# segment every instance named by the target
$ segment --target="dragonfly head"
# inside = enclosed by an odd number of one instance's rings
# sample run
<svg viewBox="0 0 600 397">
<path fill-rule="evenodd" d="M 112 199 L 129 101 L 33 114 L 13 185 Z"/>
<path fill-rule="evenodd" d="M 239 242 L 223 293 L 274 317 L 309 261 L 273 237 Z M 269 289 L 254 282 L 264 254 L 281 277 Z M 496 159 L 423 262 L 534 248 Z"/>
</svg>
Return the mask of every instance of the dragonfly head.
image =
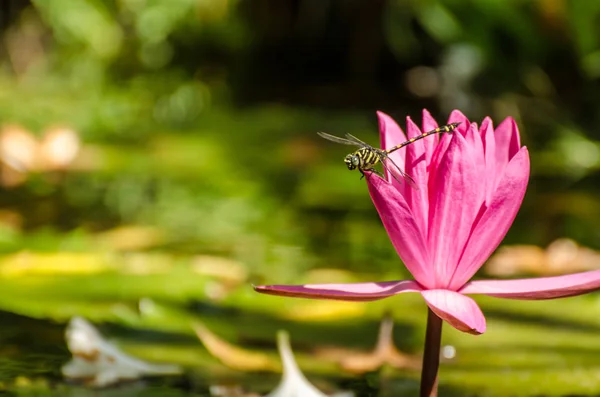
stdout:
<svg viewBox="0 0 600 397">
<path fill-rule="evenodd" d="M 357 168 L 359 166 L 360 162 L 359 156 L 355 153 L 352 153 L 347 155 L 344 159 L 344 161 L 346 165 L 349 170 L 353 170 Z"/>
</svg>

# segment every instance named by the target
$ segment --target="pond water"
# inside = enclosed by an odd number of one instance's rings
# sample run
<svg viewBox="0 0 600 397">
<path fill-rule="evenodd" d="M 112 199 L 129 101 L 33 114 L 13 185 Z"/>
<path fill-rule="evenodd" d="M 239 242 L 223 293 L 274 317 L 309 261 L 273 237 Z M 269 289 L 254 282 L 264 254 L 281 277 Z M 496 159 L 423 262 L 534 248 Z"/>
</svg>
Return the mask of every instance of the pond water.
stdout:
<svg viewBox="0 0 600 397">
<path fill-rule="evenodd" d="M 181 375 L 146 377 L 142 379 L 122 382 L 106 387 L 87 387 L 81 382 L 64 380 L 60 368 L 72 358 L 65 342 L 64 332 L 66 325 L 46 320 L 33 319 L 5 312 L 0 312 L 2 355 L 0 363 L 0 376 L 2 387 L 11 394 L 17 395 L 60 396 L 213 396 L 232 397 L 246 395 L 250 396 L 252 392 L 266 394 L 278 384 L 280 375 L 266 372 L 255 374 L 204 367 L 185 366 Z M 136 330 L 114 324 L 101 327 L 117 338 L 125 350 L 134 346 L 151 351 L 160 345 L 163 351 L 168 351 L 171 345 L 173 353 L 187 348 L 198 349 L 199 343 L 197 339 L 175 334 L 143 330 Z M 378 396 L 378 386 L 372 384 L 375 377 L 367 375 L 351 379 L 347 377 L 326 375 L 322 374 L 316 377 L 316 383 L 331 388 L 354 391 L 357 396 Z M 414 389 L 416 384 L 414 380 L 406 382 L 409 389 Z M 237 394 L 240 390 L 248 394 Z"/>
<path fill-rule="evenodd" d="M 288 330 L 299 366 L 311 382 L 326 393 L 348 390 L 359 396 L 413 396 L 418 394 L 418 370 L 387 367 L 360 374 L 342 370 L 333 360 L 332 347 L 350 354 L 372 350 L 376 341 L 380 318 L 384 312 L 392 312 L 395 319 L 393 339 L 400 351 L 419 356 L 423 329 L 424 305 L 417 297 L 394 300 L 397 306 L 386 303 L 342 305 L 262 296 L 243 289 L 225 305 L 192 299 L 186 303 L 179 300 L 158 300 L 143 305 L 98 299 L 98 290 L 69 303 L 57 304 L 66 291 L 57 290 L 53 298 L 44 299 L 4 294 L 5 306 L 19 307 L 30 314 L 26 316 L 0 311 L 0 386 L 11 395 L 38 396 L 214 396 L 216 385 L 219 389 L 264 395 L 277 386 L 281 375 L 277 370 L 256 372 L 231 369 L 209 353 L 194 333 L 193 324 L 201 320 L 216 335 L 233 346 L 266 354 L 275 362 L 279 361 L 275 345 L 275 332 L 280 329 Z M 539 302 L 525 302 L 519 305 L 486 298 L 481 304 L 488 317 L 489 331 L 482 336 L 474 337 L 445 327 L 444 343 L 456 349 L 456 357 L 442 360 L 440 394 L 446 396 L 485 396 L 596 395 L 600 387 L 600 339 L 600 322 L 577 316 L 578 309 L 598 307 L 598 297 L 591 295 L 543 305 Z M 65 341 L 66 324 L 72 315 L 87 315 L 101 333 L 126 353 L 146 361 L 174 363 L 184 367 L 181 375 L 141 379 L 99 389 L 65 381 L 60 369 L 71 357 Z M 51 283 L 61 285 L 57 276 Z M 247 297 L 247 301 L 241 305 L 240 297 Z M 108 276 L 96 275 L 97 281 Z M 220 396 L 240 396 L 234 393 Z"/>
</svg>

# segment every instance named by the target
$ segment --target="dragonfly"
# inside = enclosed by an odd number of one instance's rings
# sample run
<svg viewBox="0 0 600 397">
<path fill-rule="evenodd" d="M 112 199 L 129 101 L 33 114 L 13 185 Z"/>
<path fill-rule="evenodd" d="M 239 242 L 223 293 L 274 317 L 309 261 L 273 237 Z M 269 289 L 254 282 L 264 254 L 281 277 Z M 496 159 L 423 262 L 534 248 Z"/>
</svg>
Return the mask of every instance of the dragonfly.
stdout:
<svg viewBox="0 0 600 397">
<path fill-rule="evenodd" d="M 318 132 L 319 136 L 330 141 L 346 145 L 358 146 L 360 148 L 354 152 L 347 155 L 344 159 L 345 164 L 349 170 L 357 169 L 362 173 L 361 180 L 365 175 L 365 171 L 373 172 L 383 178 L 383 174 L 374 168 L 377 164 L 381 163 L 384 169 L 400 183 L 402 183 L 396 175 L 398 175 L 408 184 L 416 188 L 416 184 L 413 178 L 407 174 L 391 159 L 390 154 L 416 141 L 424 138 L 428 136 L 440 133 L 451 133 L 462 123 L 454 122 L 437 128 L 412 138 L 387 150 L 374 147 L 364 142 L 351 134 L 345 134 L 345 138 L 335 136 L 322 132 Z"/>
</svg>

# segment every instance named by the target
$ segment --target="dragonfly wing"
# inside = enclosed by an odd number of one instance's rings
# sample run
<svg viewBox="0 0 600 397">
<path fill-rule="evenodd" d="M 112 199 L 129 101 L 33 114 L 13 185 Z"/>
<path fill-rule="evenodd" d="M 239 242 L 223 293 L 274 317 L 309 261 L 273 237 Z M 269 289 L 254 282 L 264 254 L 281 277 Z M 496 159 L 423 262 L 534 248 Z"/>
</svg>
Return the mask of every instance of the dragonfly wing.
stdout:
<svg viewBox="0 0 600 397">
<path fill-rule="evenodd" d="M 317 132 L 317 134 L 323 138 L 333 142 L 342 144 L 347 145 L 359 146 L 363 146 L 363 144 L 361 141 L 357 140 L 356 141 L 339 137 L 335 136 L 322 132 Z"/>
<path fill-rule="evenodd" d="M 418 190 L 418 187 L 414 179 L 403 171 L 389 156 L 385 156 L 382 162 L 382 164 L 386 171 L 395 179 L 400 183 L 404 182 L 413 188 Z"/>
<path fill-rule="evenodd" d="M 365 146 L 370 147 L 371 147 L 370 145 L 356 137 L 348 133 L 345 134 L 345 135 L 348 140 L 355 141 Z"/>
</svg>

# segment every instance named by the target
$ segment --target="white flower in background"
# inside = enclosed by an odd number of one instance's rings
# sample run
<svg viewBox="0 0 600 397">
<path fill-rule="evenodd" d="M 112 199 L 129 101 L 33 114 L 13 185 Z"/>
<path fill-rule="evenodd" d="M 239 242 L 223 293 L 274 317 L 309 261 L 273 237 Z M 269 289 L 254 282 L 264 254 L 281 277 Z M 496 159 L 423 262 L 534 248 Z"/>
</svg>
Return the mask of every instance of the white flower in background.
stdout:
<svg viewBox="0 0 600 397">
<path fill-rule="evenodd" d="M 83 380 L 90 386 L 103 387 L 125 380 L 132 380 L 149 375 L 167 375 L 180 373 L 181 369 L 175 365 L 161 364 L 151 364 L 132 357 L 120 351 L 117 347 L 105 340 L 94 326 L 81 317 L 73 317 L 66 330 L 66 341 L 69 349 L 73 355 L 73 359 L 62 367 L 63 376 L 68 379 Z"/>
<path fill-rule="evenodd" d="M 284 331 L 279 331 L 277 337 L 277 343 L 283 366 L 283 374 L 282 379 L 277 388 L 264 397 L 327 397 L 327 395 L 321 392 L 309 382 L 300 370 L 295 360 L 289 341 L 289 335 Z M 354 395 L 350 392 L 337 393 L 333 396 L 340 397 L 349 397 Z"/>
</svg>

